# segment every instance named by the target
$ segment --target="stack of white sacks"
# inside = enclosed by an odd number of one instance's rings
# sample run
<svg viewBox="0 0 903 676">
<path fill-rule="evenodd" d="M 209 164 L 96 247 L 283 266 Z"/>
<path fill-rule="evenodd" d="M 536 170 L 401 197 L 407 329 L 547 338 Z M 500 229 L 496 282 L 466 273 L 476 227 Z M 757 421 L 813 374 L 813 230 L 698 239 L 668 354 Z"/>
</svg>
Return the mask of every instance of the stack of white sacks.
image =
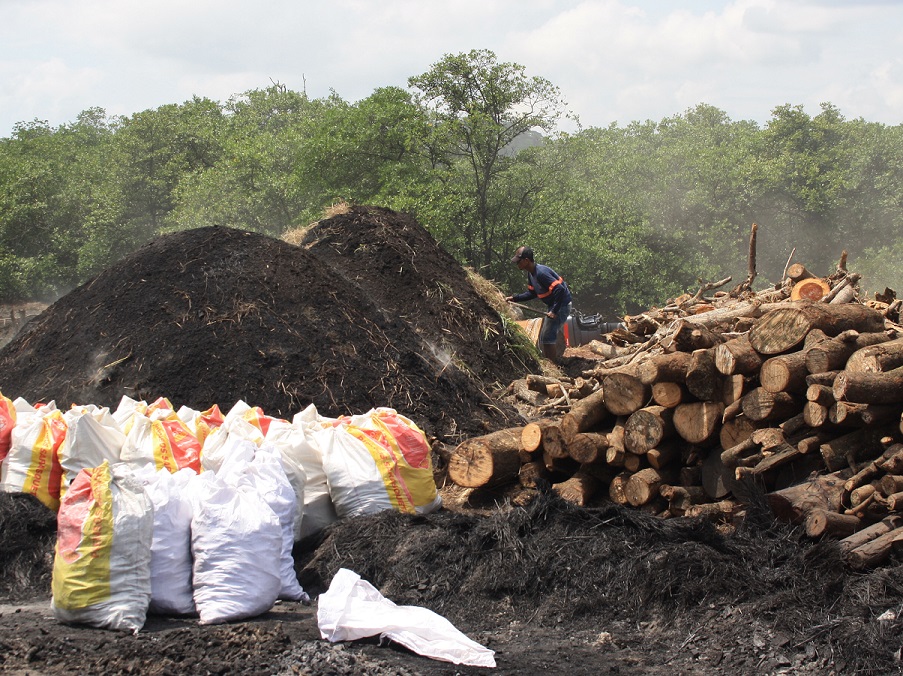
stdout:
<svg viewBox="0 0 903 676">
<path fill-rule="evenodd" d="M 262 410 L 239 401 L 224 417 L 216 406 L 202 412 L 183 407 L 176 412 L 166 398 L 149 404 L 124 397 L 116 411 L 85 404 L 62 412 L 52 403 L 34 405 L 0 396 L 0 490 L 31 493 L 58 513 L 58 537 L 52 579 L 52 609 L 60 621 L 138 632 L 149 613 L 198 616 L 203 625 L 239 620 L 267 612 L 277 600 L 309 601 L 294 572 L 293 544 L 336 520 L 391 509 L 407 513 L 428 513 L 442 506 L 433 478 L 429 445 L 422 431 L 411 421 L 390 408 L 378 408 L 361 415 L 333 419 L 320 416 L 312 404 L 289 421 L 266 416 Z"/>
</svg>

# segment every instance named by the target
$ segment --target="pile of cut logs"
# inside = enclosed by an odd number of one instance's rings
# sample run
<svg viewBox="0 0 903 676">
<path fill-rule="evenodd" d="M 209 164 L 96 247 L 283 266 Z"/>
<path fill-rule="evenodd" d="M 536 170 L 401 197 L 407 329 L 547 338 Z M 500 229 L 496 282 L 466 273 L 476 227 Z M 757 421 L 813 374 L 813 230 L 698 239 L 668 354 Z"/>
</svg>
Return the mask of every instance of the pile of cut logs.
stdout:
<svg viewBox="0 0 903 676">
<path fill-rule="evenodd" d="M 529 423 L 462 441 L 448 457 L 448 477 L 458 485 L 471 488 L 520 485 L 514 500 L 527 499 L 544 480 L 563 498 L 581 506 L 606 499 L 666 517 L 708 516 L 728 528 L 743 517 L 752 486 L 765 493 L 777 518 L 804 525 L 809 535 L 839 537 L 850 562 L 861 567 L 881 563 L 894 546 L 903 548 L 903 328 L 899 324 L 900 303 L 889 289 L 877 301 L 863 302 L 858 299 L 858 275 L 846 272 L 844 255 L 835 274 L 818 279 L 802 265 L 789 265 L 781 284 L 757 294 L 748 289 L 752 277 L 732 291 L 705 296 L 712 286 L 639 316 L 626 318 L 622 346 L 613 346 L 619 336 L 608 336 L 608 358 L 576 379 L 529 376 L 512 384 L 510 392 L 538 412 Z"/>
</svg>

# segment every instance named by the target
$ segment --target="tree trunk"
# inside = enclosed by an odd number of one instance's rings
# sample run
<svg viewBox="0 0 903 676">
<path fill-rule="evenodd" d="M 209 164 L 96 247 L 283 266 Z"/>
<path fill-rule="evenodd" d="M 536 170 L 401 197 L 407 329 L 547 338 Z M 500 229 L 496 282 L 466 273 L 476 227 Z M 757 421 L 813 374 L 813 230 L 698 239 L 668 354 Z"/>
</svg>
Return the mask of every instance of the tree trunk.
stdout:
<svg viewBox="0 0 903 676">
<path fill-rule="evenodd" d="M 657 382 L 671 382 L 676 383 L 685 381 L 691 358 L 690 354 L 685 352 L 675 352 L 649 356 L 639 363 L 637 376 L 643 384 L 651 385 Z"/>
<path fill-rule="evenodd" d="M 726 422 L 723 422 L 719 433 L 719 443 L 723 449 L 728 449 L 745 440 L 750 438 L 753 432 L 757 428 L 754 423 L 744 416 L 738 416 Z"/>
<path fill-rule="evenodd" d="M 625 424 L 625 434 L 624 441 L 626 450 L 636 454 L 644 454 L 650 449 L 655 447 L 664 439 L 672 435 L 674 431 L 673 418 L 675 410 L 656 405 L 643 408 L 631 414 Z"/>
<path fill-rule="evenodd" d="M 772 355 L 786 352 L 801 344 L 809 332 L 816 328 L 831 336 L 835 336 L 843 331 L 853 329 L 862 333 L 880 331 L 884 329 L 884 317 L 878 312 L 866 306 L 852 303 L 834 305 L 804 301 L 793 301 L 771 311 L 762 316 L 749 332 L 750 343 L 759 354 Z"/>
<path fill-rule="evenodd" d="M 547 427 L 557 424 L 557 422 L 547 419 L 537 421 L 528 423 L 523 427 L 521 435 L 521 446 L 526 452 L 533 453 L 542 450 L 542 430 Z"/>
<path fill-rule="evenodd" d="M 588 433 L 577 433 L 574 437 L 567 445 L 568 455 L 579 462 L 584 463 L 593 463 L 605 460 L 605 453 L 609 447 L 608 435 L 601 433 Z"/>
<path fill-rule="evenodd" d="M 674 427 L 681 438 L 692 444 L 705 444 L 711 440 L 720 426 L 724 406 L 719 402 L 693 402 L 679 405 L 674 411 L 673 420 Z"/>
<path fill-rule="evenodd" d="M 605 404 L 605 388 L 603 387 L 584 398 L 574 403 L 569 411 L 562 416 L 560 426 L 565 441 L 570 442 L 576 434 L 593 429 L 610 417 L 610 413 Z"/>
<path fill-rule="evenodd" d="M 829 421 L 829 407 L 814 401 L 808 401 L 804 406 L 803 414 L 807 425 L 814 428 L 820 427 Z"/>
<path fill-rule="evenodd" d="M 568 456 L 567 447 L 561 430 L 558 425 L 550 425 L 542 428 L 542 443 L 543 453 L 552 458 L 563 458 Z"/>
<path fill-rule="evenodd" d="M 843 369 L 851 356 L 858 350 L 871 345 L 887 342 L 889 338 L 885 332 L 870 333 L 844 332 L 836 337 L 817 345 L 807 352 L 806 359 L 807 370 L 811 373 L 818 373 Z"/>
<path fill-rule="evenodd" d="M 735 402 L 739 402 L 748 390 L 747 379 L 742 375 L 737 374 L 723 377 L 722 384 L 721 401 L 727 406 Z"/>
<path fill-rule="evenodd" d="M 645 456 L 647 461 L 652 468 L 660 470 L 669 465 L 673 460 L 679 456 L 679 451 L 673 443 L 665 443 L 648 450 Z"/>
<path fill-rule="evenodd" d="M 885 450 L 881 443 L 882 437 L 889 433 L 887 426 L 875 428 L 861 428 L 821 445 L 820 452 L 826 468 L 832 472 L 878 457 Z"/>
<path fill-rule="evenodd" d="M 550 481 L 550 475 L 544 464 L 539 461 L 532 461 L 527 463 L 522 464 L 518 474 L 518 481 L 521 486 L 525 488 L 537 488 L 539 483 L 543 481 Z"/>
<path fill-rule="evenodd" d="M 800 451 L 795 447 L 786 443 L 784 443 L 773 449 L 773 454 L 769 455 L 752 467 L 738 467 L 736 471 L 736 479 L 741 480 L 747 476 L 758 476 L 764 474 L 769 471 L 794 460 L 801 455 Z"/>
<path fill-rule="evenodd" d="M 652 400 L 658 405 L 673 409 L 686 399 L 689 394 L 688 390 L 684 384 L 664 381 L 651 384 Z"/>
<path fill-rule="evenodd" d="M 875 523 L 844 538 L 839 542 L 839 546 L 842 552 L 846 554 L 885 534 L 903 526 L 903 516 L 897 515 L 891 515 Z"/>
<path fill-rule="evenodd" d="M 600 481 L 595 477 L 584 471 L 578 471 L 572 477 L 561 483 L 553 484 L 552 489 L 557 494 L 564 500 L 570 503 L 580 506 L 585 506 L 597 491 L 600 485 Z"/>
<path fill-rule="evenodd" d="M 609 485 L 609 496 L 612 501 L 613 502 L 620 505 L 627 505 L 629 502 L 625 492 L 625 488 L 628 481 L 631 476 L 631 473 L 626 471 L 620 473 L 613 478 Z"/>
<path fill-rule="evenodd" d="M 723 375 L 753 375 L 758 373 L 762 363 L 762 358 L 753 348 L 749 341 L 748 334 L 727 341 L 715 347 L 715 366 Z"/>
<path fill-rule="evenodd" d="M 668 352 L 685 352 L 689 353 L 695 350 L 712 348 L 722 342 L 722 338 L 705 326 L 698 323 L 692 323 L 689 318 L 683 318 L 677 322 L 667 338 L 662 341 L 662 347 Z"/>
<path fill-rule="evenodd" d="M 841 501 L 844 491 L 845 480 L 836 474 L 813 477 L 808 481 L 774 492 L 767 494 L 766 498 L 777 518 L 783 521 L 798 524 L 803 523 L 810 512 L 815 509 L 820 509 L 832 512 L 839 512 L 841 508 Z"/>
<path fill-rule="evenodd" d="M 812 402 L 826 406 L 830 406 L 836 403 L 833 393 L 833 388 L 825 385 L 812 384 L 807 386 L 806 393 L 806 400 Z"/>
<path fill-rule="evenodd" d="M 795 283 L 807 279 L 815 278 L 816 276 L 807 269 L 803 263 L 792 263 L 787 269 L 787 277 Z"/>
<path fill-rule="evenodd" d="M 903 367 L 885 372 L 860 372 L 842 371 L 834 381 L 833 391 L 836 401 L 848 401 L 862 403 L 886 404 L 903 402 Z"/>
<path fill-rule="evenodd" d="M 686 384 L 688 391 L 701 401 L 712 401 L 718 399 L 721 391 L 722 385 L 721 375 L 715 365 L 713 349 L 701 349 L 691 352 L 691 360 L 686 375 Z"/>
<path fill-rule="evenodd" d="M 760 384 L 767 390 L 771 392 L 782 392 L 801 393 L 806 391 L 807 385 L 806 379 L 809 374 L 806 363 L 807 350 L 773 357 L 763 362 L 760 372 Z"/>
<path fill-rule="evenodd" d="M 744 396 L 742 406 L 744 415 L 749 419 L 755 422 L 767 422 L 786 419 L 793 416 L 801 410 L 801 405 L 793 396 L 785 392 L 770 392 L 761 387 L 752 390 Z"/>
<path fill-rule="evenodd" d="M 624 373 L 616 373 L 605 376 L 602 380 L 602 390 L 604 394 L 605 407 L 614 414 L 618 416 L 630 415 L 647 404 L 650 398 L 650 388 L 641 382 L 637 377 Z"/>
<path fill-rule="evenodd" d="M 842 538 L 851 535 L 862 527 L 862 519 L 855 515 L 847 515 L 821 509 L 813 509 L 806 518 L 805 527 L 807 535 L 812 538 L 818 538 L 826 535 L 837 538 Z"/>
<path fill-rule="evenodd" d="M 660 471 L 650 467 L 650 468 L 643 469 L 630 476 L 624 488 L 624 492 L 628 502 L 635 507 L 646 504 L 659 495 L 659 487 L 666 481 L 663 475 Z"/>
<path fill-rule="evenodd" d="M 518 399 L 533 406 L 538 406 L 547 400 L 546 394 L 530 389 L 525 378 L 514 381 L 511 386 L 511 390 Z"/>
<path fill-rule="evenodd" d="M 448 471 L 449 478 L 460 486 L 467 487 L 495 486 L 514 481 L 517 477 L 521 467 L 520 450 L 521 427 L 502 430 L 486 435 L 469 439 L 458 445 L 449 460 Z"/>
<path fill-rule="evenodd" d="M 893 542 L 897 538 L 903 536 L 903 526 L 887 532 L 872 540 L 848 552 L 845 558 L 853 568 L 861 569 L 874 566 L 884 562 L 890 554 Z"/>
<path fill-rule="evenodd" d="M 869 372 L 874 373 L 891 371 L 903 366 L 903 337 L 878 344 L 861 348 L 850 356 L 845 366 L 846 372 Z"/>
</svg>

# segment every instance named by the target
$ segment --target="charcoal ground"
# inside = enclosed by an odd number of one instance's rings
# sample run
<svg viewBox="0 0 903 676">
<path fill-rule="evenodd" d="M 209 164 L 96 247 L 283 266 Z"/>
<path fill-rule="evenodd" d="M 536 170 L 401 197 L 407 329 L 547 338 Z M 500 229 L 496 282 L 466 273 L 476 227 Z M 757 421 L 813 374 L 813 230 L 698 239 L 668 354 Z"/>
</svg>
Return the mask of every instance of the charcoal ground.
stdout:
<svg viewBox="0 0 903 676">
<path fill-rule="evenodd" d="M 857 573 L 844 566 L 835 543 L 810 541 L 796 528 L 774 522 L 762 501 L 753 500 L 741 529 L 726 535 L 703 520 L 664 520 L 606 503 L 586 510 L 573 507 L 544 492 L 524 508 L 511 506 L 501 494 L 477 491 L 431 516 L 408 516 L 390 512 L 340 521 L 294 550 L 299 580 L 315 598 L 312 606 L 284 602 L 252 621 L 201 627 L 195 619 L 150 617 L 143 631 L 131 635 L 56 623 L 48 607 L 55 516 L 30 496 L 0 493 L 0 672 L 26 674 L 203 674 L 514 674 L 543 672 L 585 674 L 900 674 L 903 632 L 903 562 L 895 557 L 879 569 Z M 298 246 L 243 231 L 207 228 L 161 237 L 57 301 L 0 351 L 0 391 L 11 398 L 115 406 L 123 395 L 144 399 L 166 396 L 177 406 L 228 408 L 240 398 L 274 416 L 288 417 L 311 402 L 325 415 L 361 412 L 375 406 L 391 406 L 418 422 L 438 446 L 523 421 L 515 406 L 501 394 L 506 383 L 541 368 L 533 356 L 512 345 L 506 324 L 468 282 L 466 273 L 413 219 L 387 210 L 359 207 L 312 227 Z M 396 603 L 430 608 L 497 653 L 496 670 L 463 667 L 424 658 L 375 639 L 333 646 L 318 638 L 315 600 L 342 566 L 358 572 Z M 579 370 L 582 364 L 574 357 L 565 369 Z"/>
</svg>

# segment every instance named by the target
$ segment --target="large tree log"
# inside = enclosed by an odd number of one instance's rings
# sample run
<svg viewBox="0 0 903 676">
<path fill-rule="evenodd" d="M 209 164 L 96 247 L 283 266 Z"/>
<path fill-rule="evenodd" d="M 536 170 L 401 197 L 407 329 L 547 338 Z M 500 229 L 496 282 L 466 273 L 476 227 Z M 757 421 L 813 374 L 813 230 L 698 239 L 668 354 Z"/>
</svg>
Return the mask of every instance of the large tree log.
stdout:
<svg viewBox="0 0 903 676">
<path fill-rule="evenodd" d="M 758 373 L 762 363 L 762 357 L 753 348 L 749 341 L 748 334 L 744 334 L 720 344 L 715 347 L 715 364 L 718 371 L 725 375 L 752 375 Z"/>
<path fill-rule="evenodd" d="M 667 337 L 660 343 L 667 352 L 679 351 L 688 353 L 698 349 L 706 349 L 711 348 L 724 341 L 720 336 L 699 323 L 692 323 L 689 317 L 678 320 Z"/>
<path fill-rule="evenodd" d="M 741 415 L 723 423 L 719 432 L 719 443 L 723 449 L 728 449 L 737 444 L 745 440 L 750 438 L 755 429 L 757 429 L 757 425 L 744 416 Z"/>
<path fill-rule="evenodd" d="M 715 366 L 714 349 L 702 349 L 691 352 L 691 360 L 686 373 L 686 384 L 688 391 L 701 401 L 712 401 L 719 398 L 722 387 L 722 376 Z"/>
<path fill-rule="evenodd" d="M 651 392 L 653 401 L 657 404 L 669 408 L 674 408 L 687 399 L 689 393 L 685 385 L 681 383 L 663 381 L 651 384 Z M 687 354 L 685 353 L 674 353 L 677 354 Z"/>
<path fill-rule="evenodd" d="M 828 475 L 816 476 L 805 482 L 777 491 L 767 494 L 766 498 L 776 517 L 782 521 L 800 524 L 804 522 L 809 513 L 814 509 L 820 509 L 833 512 L 839 512 L 841 508 L 845 479 L 838 473 Z"/>
<path fill-rule="evenodd" d="M 566 501 L 579 506 L 585 506 L 597 491 L 600 486 L 600 481 L 589 473 L 585 471 L 578 471 L 571 477 L 563 482 L 554 484 L 552 486 L 553 491 Z"/>
<path fill-rule="evenodd" d="M 625 492 L 626 485 L 632 474 L 626 471 L 618 474 L 613 478 L 609 485 L 609 496 L 612 502 L 621 505 L 627 505 L 629 501 Z"/>
<path fill-rule="evenodd" d="M 795 415 L 801 411 L 801 403 L 789 393 L 783 392 L 770 392 L 762 387 L 758 387 L 743 396 L 742 407 L 744 415 L 752 421 L 762 423 L 789 418 Z"/>
<path fill-rule="evenodd" d="M 678 486 L 667 484 L 662 484 L 659 490 L 661 496 L 668 500 L 669 504 L 669 511 L 675 516 L 683 516 L 688 508 L 696 504 L 704 503 L 708 501 L 708 497 L 701 486 Z"/>
<path fill-rule="evenodd" d="M 826 281 L 816 278 L 811 278 L 799 282 L 793 285 L 790 297 L 792 301 L 801 300 L 814 301 L 818 301 L 827 296 L 830 291 L 830 286 Z"/>
<path fill-rule="evenodd" d="M 886 332 L 861 333 L 854 331 L 848 331 L 840 334 L 831 340 L 823 342 L 809 350 L 806 355 L 806 362 L 807 370 L 811 373 L 818 373 L 843 369 L 851 355 L 860 349 L 872 345 L 876 345 L 888 341 L 889 337 Z"/>
<path fill-rule="evenodd" d="M 850 356 L 845 366 L 846 372 L 888 372 L 903 366 L 903 337 L 861 348 Z"/>
<path fill-rule="evenodd" d="M 692 358 L 688 352 L 673 352 L 649 356 L 639 363 L 637 376 L 643 384 L 651 385 L 657 382 L 684 382 Z"/>
<path fill-rule="evenodd" d="M 679 405 L 674 411 L 673 418 L 673 425 L 680 437 L 692 444 L 705 444 L 712 440 L 717 439 L 716 432 L 719 428 L 724 407 L 721 402 L 692 402 Z"/>
<path fill-rule="evenodd" d="M 810 331 L 817 328 L 830 336 L 835 336 L 843 331 L 852 329 L 864 333 L 884 330 L 884 317 L 878 312 L 866 306 L 853 303 L 834 305 L 804 301 L 793 301 L 763 315 L 750 331 L 749 335 L 750 343 L 759 354 L 772 355 L 786 352 L 801 344 Z"/>
<path fill-rule="evenodd" d="M 855 515 L 847 515 L 821 509 L 812 509 L 805 519 L 805 528 L 807 536 L 814 538 L 825 536 L 841 538 L 851 535 L 862 527 L 862 519 Z"/>
<path fill-rule="evenodd" d="M 650 449 L 656 447 L 660 442 L 673 434 L 674 430 L 673 420 L 674 410 L 656 405 L 640 409 L 629 416 L 625 424 L 625 434 L 624 441 L 626 450 L 636 454 L 644 454 Z"/>
<path fill-rule="evenodd" d="M 890 404 L 903 402 L 903 366 L 887 372 L 857 372 L 843 371 L 836 378 L 833 385 L 833 392 L 836 400 L 863 403 Z"/>
<path fill-rule="evenodd" d="M 803 413 L 806 424 L 810 427 L 815 428 L 820 427 L 829 421 L 829 407 L 814 401 L 807 401 L 804 406 Z"/>
<path fill-rule="evenodd" d="M 518 481 L 523 488 L 537 488 L 540 483 L 545 482 L 549 482 L 551 476 L 544 464 L 539 461 L 533 461 L 522 464 L 518 474 Z"/>
<path fill-rule="evenodd" d="M 821 445 L 820 452 L 826 468 L 831 472 L 839 470 L 847 466 L 857 465 L 861 462 L 871 460 L 882 454 L 886 450 L 881 441 L 890 431 L 887 426 L 881 426 L 874 428 L 860 428 Z"/>
<path fill-rule="evenodd" d="M 569 411 L 562 416 L 559 425 L 565 442 L 569 443 L 576 434 L 594 429 L 612 415 L 605 404 L 605 388 L 603 387 L 584 398 L 574 403 Z"/>
<path fill-rule="evenodd" d="M 542 450 L 542 431 L 544 428 L 558 424 L 558 422 L 550 419 L 545 419 L 528 423 L 523 428 L 521 434 L 521 446 L 523 450 L 529 453 L 533 453 Z"/>
<path fill-rule="evenodd" d="M 900 416 L 900 405 L 865 404 L 846 402 L 835 402 L 829 409 L 828 415 L 831 423 L 849 427 L 882 424 L 894 421 Z"/>
<path fill-rule="evenodd" d="M 628 502 L 635 507 L 648 503 L 655 497 L 659 495 L 659 489 L 661 485 L 671 478 L 671 474 L 664 474 L 660 471 L 650 467 L 645 469 L 640 470 L 634 474 L 628 479 L 624 488 L 624 492 Z"/>
<path fill-rule="evenodd" d="M 567 447 L 563 434 L 559 425 L 544 426 L 541 432 L 542 438 L 542 447 L 544 455 L 553 458 L 564 458 L 568 456 Z"/>
<path fill-rule="evenodd" d="M 615 373 L 602 377 L 602 390 L 604 394 L 604 402 L 607 409 L 617 416 L 630 415 L 647 404 L 650 399 L 650 387 L 644 384 L 636 377 L 626 373 Z"/>
<path fill-rule="evenodd" d="M 852 567 L 860 569 L 877 565 L 885 561 L 889 557 L 894 539 L 903 536 L 903 527 L 898 527 L 848 552 L 845 558 Z"/>
<path fill-rule="evenodd" d="M 585 433 L 577 433 L 567 445 L 568 452 L 569 456 L 581 463 L 593 463 L 605 460 L 605 454 L 609 446 L 608 435 L 603 433 L 597 433 L 587 432 Z"/>
<path fill-rule="evenodd" d="M 887 533 L 903 526 L 903 516 L 899 515 L 891 515 L 840 540 L 839 546 L 844 555 Z"/>
<path fill-rule="evenodd" d="M 457 446 L 449 459 L 448 476 L 456 484 L 465 487 L 495 486 L 515 481 L 521 468 L 520 449 L 521 426 L 502 430 L 466 440 Z"/>
<path fill-rule="evenodd" d="M 793 393 L 803 393 L 807 387 L 806 379 L 809 374 L 807 366 L 807 355 L 809 350 L 802 350 L 794 353 L 772 357 L 763 362 L 760 372 L 760 383 L 767 390 L 771 392 L 787 391 Z"/>
<path fill-rule="evenodd" d="M 652 468 L 660 470 L 670 465 L 680 455 L 679 450 L 674 443 L 664 443 L 648 450 L 645 456 L 649 464 Z"/>
</svg>

